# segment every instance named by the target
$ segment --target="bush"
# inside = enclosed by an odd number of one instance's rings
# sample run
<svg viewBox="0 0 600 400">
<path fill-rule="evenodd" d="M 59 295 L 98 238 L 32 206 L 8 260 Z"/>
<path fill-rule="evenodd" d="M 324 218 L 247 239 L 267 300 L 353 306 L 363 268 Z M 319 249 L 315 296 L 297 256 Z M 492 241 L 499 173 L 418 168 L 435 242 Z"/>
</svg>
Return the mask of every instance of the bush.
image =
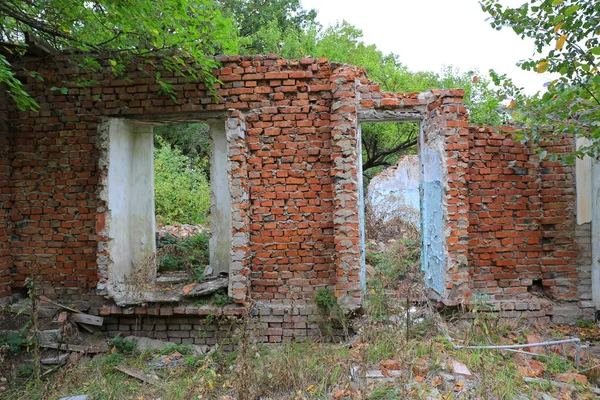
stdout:
<svg viewBox="0 0 600 400">
<path fill-rule="evenodd" d="M 155 196 L 155 205 L 158 222 L 169 225 L 174 223 L 191 224 L 198 224 L 203 222 L 210 212 L 210 186 L 203 171 L 198 162 L 194 162 L 191 158 L 186 156 L 177 148 L 173 148 L 162 140 L 158 140 L 159 144 L 154 150 Z"/>
</svg>

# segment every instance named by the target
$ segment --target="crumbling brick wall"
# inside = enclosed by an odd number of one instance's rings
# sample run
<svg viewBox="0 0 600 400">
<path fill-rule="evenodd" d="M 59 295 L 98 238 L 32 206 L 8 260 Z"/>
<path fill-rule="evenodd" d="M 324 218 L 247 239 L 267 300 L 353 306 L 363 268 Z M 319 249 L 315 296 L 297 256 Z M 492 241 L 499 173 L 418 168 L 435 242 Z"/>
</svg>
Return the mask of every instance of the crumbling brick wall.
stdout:
<svg viewBox="0 0 600 400">
<path fill-rule="evenodd" d="M 519 311 L 532 310 L 536 316 L 562 314 L 579 315 L 584 312 L 578 308 L 576 301 L 589 299 L 585 282 L 589 282 L 588 270 L 589 248 L 579 246 L 575 239 L 579 237 L 582 244 L 589 240 L 589 230 L 582 230 L 576 223 L 576 206 L 574 166 L 564 164 L 559 161 L 540 160 L 530 147 L 492 129 L 471 127 L 469 163 L 470 170 L 469 185 L 470 201 L 469 224 L 469 245 L 471 285 L 474 294 L 485 294 L 489 300 L 505 303 L 504 309 L 508 311 Z M 548 153 L 565 154 L 573 150 L 574 140 L 564 139 L 543 146 Z M 557 307 L 550 307 L 544 312 L 538 303 L 548 303 L 549 300 L 574 302 L 566 306 L 570 311 Z"/>
<path fill-rule="evenodd" d="M 7 280 L 12 288 L 22 288 L 25 278 L 33 273 L 40 280 L 46 294 L 99 301 L 101 315 L 130 319 L 132 315 L 169 318 L 172 314 L 198 315 L 198 310 L 168 306 L 115 307 L 95 289 L 104 283 L 109 262 L 106 250 L 107 205 L 100 195 L 107 175 L 102 161 L 103 141 L 101 128 L 108 118 L 178 122 L 218 117 L 226 120 L 232 185 L 233 240 L 229 290 L 237 304 L 229 311 L 237 315 L 245 310 L 239 306 L 251 300 L 261 303 L 261 314 L 266 320 L 269 342 L 309 334 L 315 327 L 314 293 L 321 288 L 330 288 L 347 308 L 361 306 L 365 280 L 362 269 L 359 185 L 360 121 L 422 120 L 423 145 L 437 151 L 441 158 L 443 196 L 440 207 L 444 220 L 444 246 L 443 284 L 433 296 L 448 305 L 469 302 L 475 293 L 484 293 L 516 310 L 539 282 L 542 294 L 575 305 L 585 287 L 576 262 L 584 259 L 575 242 L 573 169 L 560 163 L 540 162 L 528 148 L 486 128 L 469 128 L 461 89 L 407 94 L 382 93 L 361 68 L 333 64 L 324 59 L 284 60 L 275 56 L 219 57 L 223 67 L 213 72 L 223 82 L 216 87 L 216 100 L 206 86 L 161 70 L 162 76 L 173 88 L 172 96 L 161 93 L 148 66 L 139 71 L 134 65 L 120 77 L 115 77 L 107 66 L 106 72 L 89 75 L 72 65 L 65 55 L 50 63 L 25 58 L 14 63 L 44 75 L 43 82 L 21 73 L 26 89 L 40 105 L 40 111 L 18 111 L 10 106 L 9 129 L 0 130 L 0 174 L 0 293 L 7 293 Z M 539 317 L 553 313 L 537 304 L 530 309 Z M 564 152 L 572 148 L 567 140 L 548 150 Z"/>
</svg>

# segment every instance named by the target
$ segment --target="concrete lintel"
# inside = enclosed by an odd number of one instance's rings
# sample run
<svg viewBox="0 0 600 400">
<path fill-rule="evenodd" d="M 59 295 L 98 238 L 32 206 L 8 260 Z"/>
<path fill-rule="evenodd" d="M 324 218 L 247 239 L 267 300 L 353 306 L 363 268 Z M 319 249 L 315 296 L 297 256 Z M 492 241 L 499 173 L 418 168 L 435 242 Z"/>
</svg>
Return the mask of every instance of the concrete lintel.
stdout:
<svg viewBox="0 0 600 400">
<path fill-rule="evenodd" d="M 390 110 L 378 110 L 362 108 L 359 108 L 358 113 L 358 119 L 359 123 L 378 122 L 419 122 L 425 118 L 426 114 L 426 108 L 418 109 Z"/>
<path fill-rule="evenodd" d="M 156 125 L 173 124 L 182 123 L 180 124 L 193 123 L 212 123 L 224 120 L 228 118 L 228 111 L 224 110 L 225 111 L 206 111 L 184 112 L 180 112 L 169 114 L 154 114 L 132 115 L 119 115 L 119 118 L 126 119 L 129 121 L 141 124 Z"/>
</svg>

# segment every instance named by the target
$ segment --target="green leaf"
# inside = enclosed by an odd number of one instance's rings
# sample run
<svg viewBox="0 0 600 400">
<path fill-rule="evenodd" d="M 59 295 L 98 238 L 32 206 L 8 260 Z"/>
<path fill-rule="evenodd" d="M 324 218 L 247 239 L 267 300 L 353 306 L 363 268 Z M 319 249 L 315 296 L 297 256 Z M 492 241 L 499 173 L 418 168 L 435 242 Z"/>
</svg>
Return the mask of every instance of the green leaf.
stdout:
<svg viewBox="0 0 600 400">
<path fill-rule="evenodd" d="M 573 5 L 569 7 L 567 7 L 564 11 L 564 12 L 567 16 L 571 15 L 576 12 L 581 8 L 579 5 Z"/>
</svg>

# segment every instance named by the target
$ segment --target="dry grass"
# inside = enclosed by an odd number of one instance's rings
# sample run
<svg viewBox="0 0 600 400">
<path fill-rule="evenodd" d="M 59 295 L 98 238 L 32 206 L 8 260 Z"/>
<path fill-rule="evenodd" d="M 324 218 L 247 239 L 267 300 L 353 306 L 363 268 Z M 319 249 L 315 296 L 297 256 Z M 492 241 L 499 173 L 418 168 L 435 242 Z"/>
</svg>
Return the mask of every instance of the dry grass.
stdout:
<svg viewBox="0 0 600 400">
<path fill-rule="evenodd" d="M 408 221 L 404 216 L 400 215 L 390 218 L 385 222 L 381 219 L 377 218 L 371 206 L 367 203 L 365 206 L 365 234 L 367 238 L 380 242 L 386 242 L 392 239 L 397 240 L 413 238 L 416 236 L 420 235 L 419 227 L 415 226 L 412 222 Z"/>
</svg>

